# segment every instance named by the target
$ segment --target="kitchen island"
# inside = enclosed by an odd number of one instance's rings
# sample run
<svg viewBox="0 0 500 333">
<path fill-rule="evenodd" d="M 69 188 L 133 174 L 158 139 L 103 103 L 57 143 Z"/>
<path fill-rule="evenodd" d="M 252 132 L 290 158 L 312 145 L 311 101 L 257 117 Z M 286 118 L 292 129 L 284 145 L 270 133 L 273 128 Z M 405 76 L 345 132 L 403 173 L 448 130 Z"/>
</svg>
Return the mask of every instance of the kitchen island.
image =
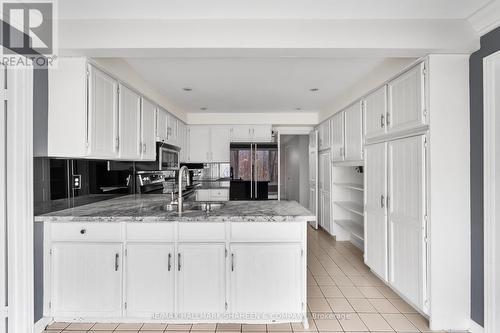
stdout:
<svg viewBox="0 0 500 333">
<path fill-rule="evenodd" d="M 109 322 L 228 323 L 257 323 L 302 322 L 307 326 L 306 309 L 306 240 L 307 222 L 315 219 L 314 215 L 294 201 L 230 201 L 209 212 L 188 205 L 182 214 L 169 210 L 166 195 L 131 195 L 38 216 L 34 220 L 44 223 L 44 316 L 57 320 Z"/>
</svg>

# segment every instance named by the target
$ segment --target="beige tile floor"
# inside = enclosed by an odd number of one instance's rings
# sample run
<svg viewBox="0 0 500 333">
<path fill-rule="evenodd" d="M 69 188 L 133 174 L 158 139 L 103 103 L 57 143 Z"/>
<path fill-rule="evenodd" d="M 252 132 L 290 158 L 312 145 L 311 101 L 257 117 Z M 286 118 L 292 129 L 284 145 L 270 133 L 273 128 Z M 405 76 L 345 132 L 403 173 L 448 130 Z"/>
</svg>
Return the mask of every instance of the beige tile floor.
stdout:
<svg viewBox="0 0 500 333">
<path fill-rule="evenodd" d="M 320 332 L 431 332 L 426 319 L 419 314 L 375 276 L 363 262 L 361 251 L 348 242 L 337 242 L 325 232 L 308 229 L 308 263 L 307 288 L 310 329 L 306 330 L 299 324 L 250 325 L 226 324 L 175 325 L 159 324 L 105 324 L 83 323 L 74 324 L 62 323 L 54 323 L 47 327 L 46 333 L 75 333 L 92 332 L 97 333 L 120 332 L 179 333 L 196 332 L 200 333 L 219 332 L 224 333 L 245 332 L 249 333 L 268 332 L 282 333 L 287 332 Z"/>
</svg>

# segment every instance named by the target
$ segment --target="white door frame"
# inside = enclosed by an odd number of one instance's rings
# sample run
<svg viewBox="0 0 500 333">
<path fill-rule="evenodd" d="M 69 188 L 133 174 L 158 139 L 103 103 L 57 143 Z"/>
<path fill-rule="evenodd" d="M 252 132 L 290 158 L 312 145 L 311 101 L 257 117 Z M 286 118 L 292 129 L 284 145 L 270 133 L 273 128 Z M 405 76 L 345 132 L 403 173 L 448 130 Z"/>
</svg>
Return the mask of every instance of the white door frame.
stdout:
<svg viewBox="0 0 500 333">
<path fill-rule="evenodd" d="M 8 333 L 32 333 L 34 325 L 33 274 L 33 225 L 34 221 L 33 194 L 33 69 L 7 68 L 7 84 L 6 97 L 7 101 L 6 134 L 6 162 L 5 166 L 7 195 L 6 200 L 7 244 L 8 254 L 7 258 L 8 272 L 7 276 L 8 286 L 7 296 L 8 300 Z"/>
<path fill-rule="evenodd" d="M 485 321 L 484 329 L 485 333 L 495 333 L 500 331 L 500 287 L 498 280 L 500 273 L 500 245 L 497 241 L 500 237 L 500 228 L 496 225 L 500 216 L 500 191 L 500 173 L 500 118 L 495 114 L 500 113 L 500 52 L 498 52 L 483 59 L 484 105 L 484 148 L 484 245 L 484 305 Z"/>
</svg>

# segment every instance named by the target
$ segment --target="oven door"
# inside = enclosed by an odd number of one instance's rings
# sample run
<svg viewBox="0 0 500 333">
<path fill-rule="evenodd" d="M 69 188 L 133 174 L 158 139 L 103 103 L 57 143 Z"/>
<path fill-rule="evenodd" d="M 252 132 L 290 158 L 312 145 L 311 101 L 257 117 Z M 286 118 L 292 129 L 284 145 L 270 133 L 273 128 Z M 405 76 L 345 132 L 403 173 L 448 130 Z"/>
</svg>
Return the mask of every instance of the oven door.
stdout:
<svg viewBox="0 0 500 333">
<path fill-rule="evenodd" d="M 160 148 L 158 153 L 159 159 L 159 170 L 174 170 L 179 169 L 179 151 L 177 151 L 172 149 L 164 148 Z"/>
</svg>

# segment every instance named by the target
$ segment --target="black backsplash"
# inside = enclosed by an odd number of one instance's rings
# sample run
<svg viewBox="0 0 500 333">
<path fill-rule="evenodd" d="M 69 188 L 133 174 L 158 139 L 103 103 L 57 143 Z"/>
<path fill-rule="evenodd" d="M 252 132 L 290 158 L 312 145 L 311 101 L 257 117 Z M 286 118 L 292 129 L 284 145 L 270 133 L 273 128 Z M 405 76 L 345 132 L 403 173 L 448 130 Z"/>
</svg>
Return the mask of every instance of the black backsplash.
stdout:
<svg viewBox="0 0 500 333">
<path fill-rule="evenodd" d="M 34 158 L 34 172 L 35 214 L 37 215 L 90 203 L 109 199 L 120 196 L 134 193 L 135 189 L 133 176 L 130 177 L 131 181 L 128 181 L 129 176 L 134 174 L 134 163 L 123 163 L 125 167 L 120 170 L 109 170 L 107 161 L 86 160 L 78 159 L 64 159 Z M 73 175 L 80 175 L 81 179 L 80 188 L 74 188 L 73 183 Z"/>
</svg>

